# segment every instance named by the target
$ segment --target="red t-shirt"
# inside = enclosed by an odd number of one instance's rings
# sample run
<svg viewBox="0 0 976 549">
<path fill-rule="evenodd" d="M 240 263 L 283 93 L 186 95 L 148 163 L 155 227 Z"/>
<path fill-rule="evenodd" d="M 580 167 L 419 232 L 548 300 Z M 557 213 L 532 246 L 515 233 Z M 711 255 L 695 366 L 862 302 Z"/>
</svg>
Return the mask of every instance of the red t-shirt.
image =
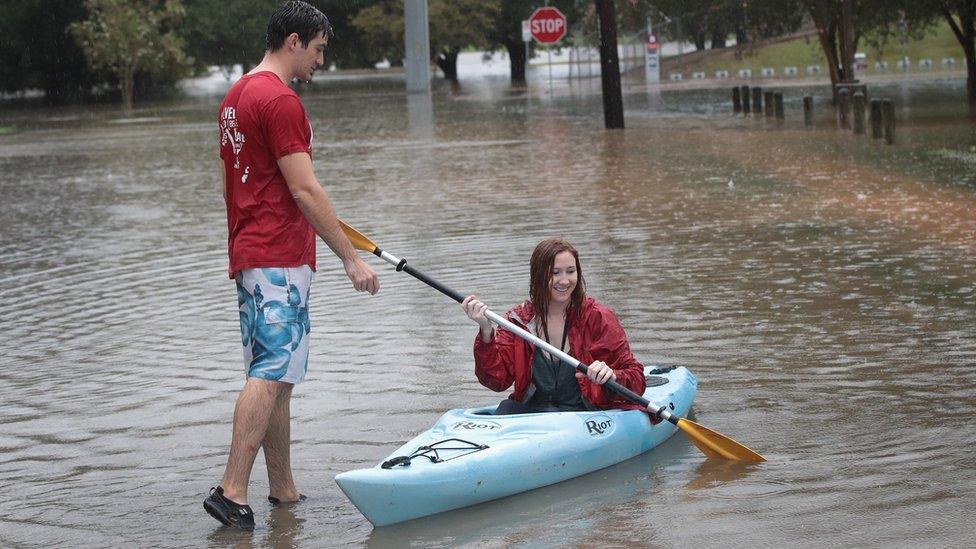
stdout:
<svg viewBox="0 0 976 549">
<path fill-rule="evenodd" d="M 229 274 L 232 279 L 238 271 L 245 268 L 310 266 L 314 272 L 316 265 L 315 232 L 298 207 L 277 164 L 279 158 L 297 152 L 311 153 L 312 130 L 299 97 L 272 72 L 259 72 L 241 78 L 230 88 L 219 109 L 220 154 L 226 179 L 226 201 L 228 225 Z"/>
</svg>

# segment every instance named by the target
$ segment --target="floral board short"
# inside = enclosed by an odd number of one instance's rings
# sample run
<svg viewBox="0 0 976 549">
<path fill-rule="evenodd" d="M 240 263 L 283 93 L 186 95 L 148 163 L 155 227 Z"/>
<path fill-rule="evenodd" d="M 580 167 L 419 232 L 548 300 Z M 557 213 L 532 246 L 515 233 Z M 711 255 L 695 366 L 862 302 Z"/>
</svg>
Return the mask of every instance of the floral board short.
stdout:
<svg viewBox="0 0 976 549">
<path fill-rule="evenodd" d="M 310 287 L 314 274 L 309 266 L 290 268 L 265 268 L 243 269 L 236 274 L 242 342 L 247 376 L 297 385 L 305 378 L 308 363 L 310 323 L 308 312 L 308 303 Z"/>
</svg>

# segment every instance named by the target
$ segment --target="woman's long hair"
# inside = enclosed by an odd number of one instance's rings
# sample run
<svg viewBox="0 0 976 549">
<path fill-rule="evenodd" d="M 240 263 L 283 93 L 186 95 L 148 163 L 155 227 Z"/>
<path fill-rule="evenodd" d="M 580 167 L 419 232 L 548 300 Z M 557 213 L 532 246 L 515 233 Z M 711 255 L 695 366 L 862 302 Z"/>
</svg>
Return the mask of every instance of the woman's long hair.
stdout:
<svg viewBox="0 0 976 549">
<path fill-rule="evenodd" d="M 585 293 L 585 283 L 577 251 L 567 240 L 556 238 L 544 240 L 538 244 L 532 254 L 530 262 L 530 284 L 529 291 L 535 314 L 539 319 L 540 325 L 544 334 L 548 332 L 547 320 L 551 294 L 550 286 L 555 257 L 560 253 L 568 251 L 572 254 L 575 260 L 578 282 L 571 295 L 567 318 L 571 311 L 580 314 L 581 306 Z"/>
</svg>

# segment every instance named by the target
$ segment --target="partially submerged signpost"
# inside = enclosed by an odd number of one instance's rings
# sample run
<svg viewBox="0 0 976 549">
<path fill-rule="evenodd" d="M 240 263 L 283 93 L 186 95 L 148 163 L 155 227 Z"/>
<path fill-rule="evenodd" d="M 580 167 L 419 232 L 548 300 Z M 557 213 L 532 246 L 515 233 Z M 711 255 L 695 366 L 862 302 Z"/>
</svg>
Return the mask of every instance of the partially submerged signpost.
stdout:
<svg viewBox="0 0 976 549">
<path fill-rule="evenodd" d="M 647 40 L 645 46 L 645 74 L 646 82 L 654 84 L 660 82 L 660 57 L 659 44 L 655 35 L 654 35 L 650 17 L 647 18 Z"/>
<path fill-rule="evenodd" d="M 567 28 L 566 17 L 561 11 L 554 7 L 542 7 L 535 10 L 528 20 L 530 34 L 537 42 L 543 45 L 551 45 L 556 43 L 563 38 L 566 33 Z M 547 47 L 549 66 L 549 76 L 550 92 L 551 94 L 552 82 L 551 53 Z"/>
</svg>

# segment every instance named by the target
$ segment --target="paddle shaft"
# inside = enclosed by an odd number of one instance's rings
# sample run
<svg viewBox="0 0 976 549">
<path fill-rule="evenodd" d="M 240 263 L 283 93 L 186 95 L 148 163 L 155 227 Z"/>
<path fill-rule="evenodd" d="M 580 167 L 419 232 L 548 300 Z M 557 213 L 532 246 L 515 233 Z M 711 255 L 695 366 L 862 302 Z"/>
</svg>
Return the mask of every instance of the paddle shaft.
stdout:
<svg viewBox="0 0 976 549">
<path fill-rule="evenodd" d="M 587 367 L 578 360 L 547 342 L 490 310 L 486 310 L 485 314 L 487 318 L 510 331 L 519 337 L 542 348 L 583 374 L 587 374 Z M 462 294 L 409 265 L 406 259 L 398 258 L 376 246 L 372 253 L 391 264 L 399 271 L 404 271 L 461 304 L 465 298 Z M 606 381 L 603 386 L 632 402 L 643 406 L 648 412 L 677 425 L 680 418 L 672 414 L 665 407 L 658 407 L 646 399 L 614 381 Z"/>
</svg>

